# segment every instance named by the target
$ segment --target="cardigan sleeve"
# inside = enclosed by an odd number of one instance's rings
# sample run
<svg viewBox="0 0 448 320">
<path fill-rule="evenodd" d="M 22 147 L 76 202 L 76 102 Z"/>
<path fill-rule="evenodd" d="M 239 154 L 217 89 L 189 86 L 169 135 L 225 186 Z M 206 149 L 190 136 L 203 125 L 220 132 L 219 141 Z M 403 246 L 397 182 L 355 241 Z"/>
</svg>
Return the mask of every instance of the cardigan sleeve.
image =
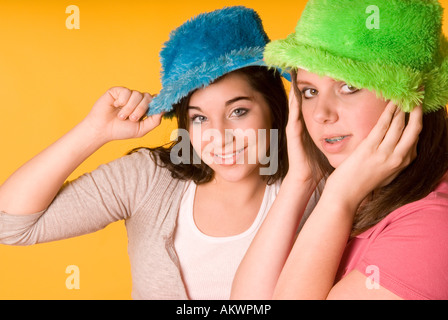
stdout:
<svg viewBox="0 0 448 320">
<path fill-rule="evenodd" d="M 147 194 L 152 192 L 155 174 L 158 168 L 148 150 L 143 149 L 136 152 L 100 166 L 90 173 L 85 174 L 70 182 L 66 182 L 48 208 L 43 211 L 28 215 L 15 215 L 0 211 L 0 243 L 11 245 L 27 245 L 58 240 L 78 236 L 100 230 L 109 224 L 116 221 L 129 218 L 139 207 L 145 199 Z"/>
</svg>

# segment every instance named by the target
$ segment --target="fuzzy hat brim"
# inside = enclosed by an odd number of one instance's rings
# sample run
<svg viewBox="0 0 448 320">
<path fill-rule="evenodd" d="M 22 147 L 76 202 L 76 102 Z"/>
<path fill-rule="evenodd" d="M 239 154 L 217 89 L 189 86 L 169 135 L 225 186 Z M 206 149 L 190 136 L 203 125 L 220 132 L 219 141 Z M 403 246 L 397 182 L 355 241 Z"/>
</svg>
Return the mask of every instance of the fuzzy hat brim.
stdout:
<svg viewBox="0 0 448 320">
<path fill-rule="evenodd" d="M 353 60 L 349 58 L 335 56 L 324 50 L 297 43 L 293 35 L 283 40 L 273 41 L 266 46 L 265 57 L 266 62 L 270 65 L 279 67 L 284 70 L 301 68 L 321 76 L 327 76 L 344 82 L 355 87 L 372 90 L 402 106 L 402 110 L 409 111 L 423 100 L 423 92 L 419 90 L 419 86 L 422 82 L 422 73 L 416 72 L 409 68 L 394 66 L 386 66 L 374 63 L 367 63 Z"/>
<path fill-rule="evenodd" d="M 443 10 L 437 0 L 422 1 L 418 0 L 378 0 L 374 1 L 378 10 L 378 27 L 372 29 L 367 25 L 368 9 L 372 1 L 364 0 L 355 1 L 345 0 L 310 0 L 302 14 L 294 32 L 285 39 L 269 42 L 264 52 L 265 61 L 268 66 L 281 68 L 285 71 L 301 68 L 321 76 L 327 76 L 346 83 L 357 88 L 365 88 L 375 92 L 377 96 L 392 101 L 404 111 L 409 112 L 417 105 L 421 105 L 425 113 L 435 111 L 446 106 L 448 99 L 448 42 L 441 29 Z"/>
<path fill-rule="evenodd" d="M 401 107 L 402 111 L 409 112 L 417 105 L 421 103 L 425 113 L 435 111 L 446 105 L 448 98 L 448 60 L 444 59 L 439 67 L 426 74 L 403 66 L 378 64 L 371 62 L 367 63 L 353 60 L 349 58 L 336 56 L 324 50 L 297 43 L 293 34 L 282 40 L 273 41 L 266 46 L 265 55 L 265 60 L 268 65 L 278 67 L 284 70 L 301 68 L 322 76 L 328 76 L 337 80 L 346 82 L 354 87 L 363 88 L 376 92 L 380 96 L 390 100 Z M 423 89 L 422 84 L 427 84 Z"/>
<path fill-rule="evenodd" d="M 178 77 L 176 81 L 164 86 L 160 92 L 152 101 L 149 106 L 148 116 L 172 110 L 172 105 L 177 103 L 194 90 L 208 86 L 217 79 L 226 74 L 239 69 L 251 66 L 266 66 L 263 60 L 263 55 L 264 47 L 252 47 L 244 49 L 235 50 L 212 61 L 205 62 L 201 65 L 195 68 L 189 70 Z"/>
</svg>

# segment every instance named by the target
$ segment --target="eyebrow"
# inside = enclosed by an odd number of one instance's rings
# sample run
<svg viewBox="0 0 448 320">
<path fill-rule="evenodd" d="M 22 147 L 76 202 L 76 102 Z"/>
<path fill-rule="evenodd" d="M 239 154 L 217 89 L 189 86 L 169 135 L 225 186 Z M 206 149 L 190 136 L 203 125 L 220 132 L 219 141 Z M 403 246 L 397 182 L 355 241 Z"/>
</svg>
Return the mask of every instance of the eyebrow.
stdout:
<svg viewBox="0 0 448 320">
<path fill-rule="evenodd" d="M 244 96 L 238 96 L 240 97 L 236 97 L 226 102 L 225 105 L 226 107 L 234 103 L 242 100 L 253 101 L 253 98 L 252 97 Z"/>
<path fill-rule="evenodd" d="M 313 85 L 313 84 L 307 81 L 299 80 L 297 80 L 297 84 L 300 85 L 298 84 L 305 85 Z"/>
<path fill-rule="evenodd" d="M 252 97 L 244 96 L 239 96 L 234 98 L 233 98 L 225 102 L 225 107 L 229 107 L 228 106 L 233 104 L 234 103 L 242 100 L 253 101 L 253 99 Z M 200 107 L 196 106 L 188 106 L 188 111 L 189 109 L 193 109 L 197 110 L 202 111 Z"/>
</svg>

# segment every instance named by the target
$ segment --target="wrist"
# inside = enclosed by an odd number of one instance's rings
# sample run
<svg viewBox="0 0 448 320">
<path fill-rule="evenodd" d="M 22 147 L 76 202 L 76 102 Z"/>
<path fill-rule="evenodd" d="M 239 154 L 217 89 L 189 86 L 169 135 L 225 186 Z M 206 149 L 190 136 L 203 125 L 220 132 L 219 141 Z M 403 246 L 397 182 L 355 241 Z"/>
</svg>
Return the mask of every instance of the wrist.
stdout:
<svg viewBox="0 0 448 320">
<path fill-rule="evenodd" d="M 349 188 L 343 185 L 335 183 L 335 181 L 331 179 L 331 175 L 327 180 L 323 191 L 321 196 L 321 200 L 323 199 L 334 206 L 340 208 L 342 212 L 345 212 L 352 216 L 355 214 L 359 207 L 365 197 L 359 189 Z"/>
<path fill-rule="evenodd" d="M 316 189 L 317 185 L 312 179 L 303 179 L 295 175 L 288 173 L 285 177 L 282 182 L 281 188 L 283 189 L 290 190 L 287 192 L 295 198 L 297 198 L 309 200 Z"/>
<path fill-rule="evenodd" d="M 318 182 L 317 182 L 311 177 L 305 177 L 298 175 L 296 170 L 289 170 L 284 179 L 283 180 L 282 184 L 286 183 L 295 186 L 297 189 L 297 186 L 302 186 L 307 189 L 314 191 L 317 186 Z"/>
<path fill-rule="evenodd" d="M 77 130 L 84 140 L 85 138 L 89 145 L 95 146 L 99 148 L 112 140 L 106 135 L 105 130 L 103 130 L 94 125 L 87 117 L 77 125 L 73 130 Z"/>
<path fill-rule="evenodd" d="M 69 134 L 73 137 L 79 149 L 78 150 L 82 155 L 84 157 L 88 157 L 99 149 L 104 145 L 110 142 L 104 134 L 93 126 L 87 121 L 82 121 L 73 128 Z"/>
</svg>

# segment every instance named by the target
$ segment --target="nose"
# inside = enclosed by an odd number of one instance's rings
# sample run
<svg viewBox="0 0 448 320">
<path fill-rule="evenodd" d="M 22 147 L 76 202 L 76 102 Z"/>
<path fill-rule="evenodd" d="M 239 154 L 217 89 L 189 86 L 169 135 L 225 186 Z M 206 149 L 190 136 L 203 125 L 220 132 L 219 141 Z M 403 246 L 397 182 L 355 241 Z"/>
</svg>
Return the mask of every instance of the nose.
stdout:
<svg viewBox="0 0 448 320">
<path fill-rule="evenodd" d="M 337 98 L 330 93 L 323 95 L 321 91 L 319 98 L 316 102 L 315 107 L 313 111 L 313 118 L 317 123 L 324 124 L 328 124 L 336 122 L 338 120 L 337 105 L 339 102 Z"/>
<path fill-rule="evenodd" d="M 228 146 L 233 146 L 234 138 L 234 131 L 232 127 L 227 125 L 224 120 L 223 122 L 215 123 L 214 128 L 214 129 L 219 136 L 216 140 L 215 145 L 224 149 Z"/>
</svg>

